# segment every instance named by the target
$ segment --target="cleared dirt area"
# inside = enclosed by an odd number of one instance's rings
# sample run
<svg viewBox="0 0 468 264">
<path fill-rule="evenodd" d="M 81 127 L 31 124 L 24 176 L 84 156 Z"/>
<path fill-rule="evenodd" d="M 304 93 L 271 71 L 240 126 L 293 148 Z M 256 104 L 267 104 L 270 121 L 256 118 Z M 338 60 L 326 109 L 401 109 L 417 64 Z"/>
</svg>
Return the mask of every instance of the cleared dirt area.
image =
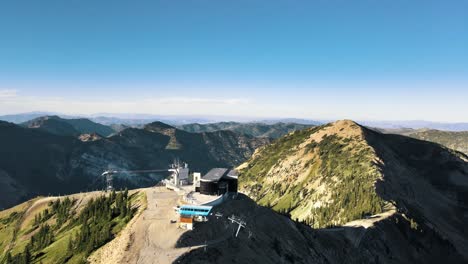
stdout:
<svg viewBox="0 0 468 264">
<path fill-rule="evenodd" d="M 94 253 L 89 260 L 93 263 L 136 263 L 140 264 L 157 263 L 171 263 L 179 257 L 193 249 L 192 247 L 180 248 L 175 247 L 177 241 L 187 230 L 179 229 L 177 223 L 171 223 L 171 220 L 177 220 L 177 215 L 174 208 L 178 203 L 180 199 L 180 194 L 172 190 L 168 190 L 164 187 L 141 189 L 146 192 L 147 200 L 147 208 L 131 221 L 119 236 L 105 246 Z"/>
</svg>

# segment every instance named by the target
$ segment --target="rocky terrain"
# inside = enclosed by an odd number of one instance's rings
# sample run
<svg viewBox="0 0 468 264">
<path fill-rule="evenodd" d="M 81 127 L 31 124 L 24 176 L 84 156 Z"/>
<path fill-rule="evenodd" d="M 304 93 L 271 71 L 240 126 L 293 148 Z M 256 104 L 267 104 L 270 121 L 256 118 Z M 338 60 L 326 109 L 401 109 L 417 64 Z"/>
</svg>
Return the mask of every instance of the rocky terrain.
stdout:
<svg viewBox="0 0 468 264">
<path fill-rule="evenodd" d="M 293 131 L 304 129 L 314 125 L 309 125 L 294 123 L 285 123 L 279 122 L 270 124 L 258 122 L 245 123 L 231 122 L 218 122 L 220 123 L 198 124 L 199 123 L 188 124 L 177 126 L 181 129 L 190 132 L 210 132 L 223 130 L 227 130 L 256 137 L 278 138 L 287 134 Z"/>
<path fill-rule="evenodd" d="M 431 241 L 447 240 L 464 259 L 468 259 L 468 234 L 464 223 L 468 220 L 468 157 L 437 144 L 398 135 L 387 135 L 367 129 L 349 120 L 344 120 L 322 126 L 295 132 L 277 140 L 270 145 L 260 148 L 249 161 L 241 166 L 240 187 L 243 191 L 261 205 L 271 208 L 278 212 L 288 215 L 293 219 L 315 228 L 356 225 L 367 226 L 377 226 L 390 223 L 388 219 L 407 219 L 412 229 L 435 234 Z M 425 244 L 417 239 L 410 243 Z M 390 234 L 386 230 L 382 230 L 387 238 Z"/>
<path fill-rule="evenodd" d="M 222 131 L 210 133 L 190 133 L 179 130 L 159 122 L 149 124 L 142 129 L 129 128 L 107 138 L 95 135 L 81 136 L 79 139 L 73 136 L 58 135 L 39 129 L 22 127 L 8 122 L 0 122 L 0 177 L 2 197 L 0 201 L 0 208 L 8 207 L 37 195 L 74 193 L 81 191 L 102 189 L 104 185 L 104 179 L 100 177 L 103 171 L 109 168 L 122 170 L 143 169 L 165 169 L 177 158 L 188 163 L 193 171 L 205 172 L 213 167 L 232 167 L 248 159 L 257 147 L 268 143 L 269 139 L 263 139 L 242 135 L 229 131 Z M 168 174 L 157 173 L 155 174 L 134 175 L 130 174 L 118 175 L 113 184 L 118 188 L 126 187 L 131 188 L 153 185 Z"/>
</svg>

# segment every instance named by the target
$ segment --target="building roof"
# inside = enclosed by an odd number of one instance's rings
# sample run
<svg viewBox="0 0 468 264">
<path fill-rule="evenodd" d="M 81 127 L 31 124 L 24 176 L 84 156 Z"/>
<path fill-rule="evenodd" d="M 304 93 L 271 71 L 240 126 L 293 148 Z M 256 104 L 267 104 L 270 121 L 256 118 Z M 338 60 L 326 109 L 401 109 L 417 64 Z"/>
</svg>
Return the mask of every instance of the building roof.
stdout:
<svg viewBox="0 0 468 264">
<path fill-rule="evenodd" d="M 237 179 L 237 171 L 233 170 L 230 170 L 226 168 L 213 168 L 206 174 L 201 178 L 201 181 L 207 181 L 216 182 L 220 180 L 222 178 L 228 178 Z"/>
<path fill-rule="evenodd" d="M 201 180 L 206 181 L 213 181 L 215 182 L 222 178 L 224 175 L 228 170 L 227 168 L 212 168 L 208 173 L 203 176 Z"/>
<path fill-rule="evenodd" d="M 238 177 L 238 172 L 236 170 L 232 169 L 231 170 L 230 169 L 226 175 L 226 177 L 237 179 Z"/>
<path fill-rule="evenodd" d="M 188 217 L 180 216 L 180 222 L 183 223 L 191 223 L 189 224 L 193 223 L 193 219 L 192 217 Z"/>
</svg>

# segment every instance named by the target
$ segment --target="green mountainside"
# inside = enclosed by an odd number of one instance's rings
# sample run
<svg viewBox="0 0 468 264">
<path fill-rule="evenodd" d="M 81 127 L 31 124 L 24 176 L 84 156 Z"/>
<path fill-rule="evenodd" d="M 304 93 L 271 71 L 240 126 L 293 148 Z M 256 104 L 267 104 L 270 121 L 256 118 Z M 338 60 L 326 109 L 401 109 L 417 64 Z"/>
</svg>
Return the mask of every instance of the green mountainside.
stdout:
<svg viewBox="0 0 468 264">
<path fill-rule="evenodd" d="M 87 263 L 86 258 L 95 250 L 114 238 L 137 213 L 142 211 L 146 206 L 146 198 L 144 193 L 123 191 L 105 194 L 95 192 L 62 197 L 36 198 L 7 210 L 0 212 L 0 263 L 11 264 L 50 263 Z"/>
<path fill-rule="evenodd" d="M 349 120 L 345 120 L 321 126 L 294 132 L 257 150 L 250 160 L 240 166 L 239 186 L 242 191 L 261 205 L 270 207 L 276 211 L 288 215 L 293 219 L 316 228 L 321 228 L 346 225 L 357 225 L 372 226 L 375 221 L 383 219 L 395 214 L 400 214 L 410 220 L 412 229 L 431 229 L 450 241 L 462 255 L 468 257 L 468 237 L 465 226 L 468 215 L 468 157 L 434 143 L 422 141 L 399 135 L 387 135 L 367 129 Z"/>
<path fill-rule="evenodd" d="M 253 123 L 224 122 L 218 122 L 220 123 L 200 124 L 196 123 L 183 125 L 177 127 L 188 132 L 198 133 L 203 132 L 211 132 L 223 130 L 228 130 L 247 135 L 258 137 L 278 138 L 289 133 L 293 131 L 304 129 L 314 125 L 308 125 L 293 123 L 280 123 L 282 122 L 271 124 L 251 122 Z"/>
<path fill-rule="evenodd" d="M 373 187 L 376 180 L 380 178 L 379 168 L 372 162 L 375 156 L 374 150 L 364 142 L 362 130 L 357 125 L 347 120 L 333 125 L 325 125 L 292 133 L 259 150 L 242 171 L 241 178 L 241 186 L 247 194 L 262 205 L 268 206 L 279 212 L 290 214 L 293 219 L 305 222 L 316 228 L 343 224 L 349 221 L 362 218 L 366 215 L 381 213 L 385 204 L 383 200 L 378 197 Z"/>
</svg>

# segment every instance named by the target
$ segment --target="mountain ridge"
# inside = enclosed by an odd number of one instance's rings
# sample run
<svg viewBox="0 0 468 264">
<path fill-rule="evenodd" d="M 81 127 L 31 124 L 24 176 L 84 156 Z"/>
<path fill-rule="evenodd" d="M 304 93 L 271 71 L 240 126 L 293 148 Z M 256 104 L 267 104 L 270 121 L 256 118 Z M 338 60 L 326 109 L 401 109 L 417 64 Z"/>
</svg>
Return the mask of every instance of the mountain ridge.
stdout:
<svg viewBox="0 0 468 264">
<path fill-rule="evenodd" d="M 266 137 L 275 139 L 280 137 L 293 131 L 303 129 L 314 126 L 310 124 L 288 123 L 279 122 L 277 123 L 255 122 L 242 123 L 236 122 L 220 122 L 216 123 L 200 124 L 198 123 L 188 124 L 177 126 L 180 129 L 184 130 L 188 132 L 193 132 L 197 133 L 202 132 L 211 132 L 223 130 L 228 130 L 256 137 Z"/>
<path fill-rule="evenodd" d="M 5 183 L 0 187 L 3 192 L 3 198 L 0 202 L 0 208 L 10 206 L 33 196 L 43 194 L 61 194 L 81 191 L 101 189 L 104 185 L 104 179 L 99 176 L 107 169 L 126 170 L 153 169 L 166 169 L 177 158 L 189 164 L 192 170 L 204 173 L 213 167 L 232 167 L 250 157 L 256 147 L 269 143 L 269 139 L 259 139 L 234 133 L 229 131 L 196 134 L 170 128 L 174 133 L 172 137 L 154 129 L 144 129 L 128 128 L 116 134 L 106 138 L 94 137 L 90 135 L 83 141 L 71 136 L 61 136 L 41 130 L 19 126 L 14 124 L 0 121 L 0 182 Z M 163 173 L 136 175 L 131 174 L 117 175 L 114 184 L 117 188 L 127 187 L 134 188 L 153 185 L 167 175 Z M 174 140 L 179 145 L 175 145 L 170 140 Z"/>
<path fill-rule="evenodd" d="M 29 128 L 40 129 L 57 135 L 68 136 L 72 136 L 76 137 L 82 134 L 87 134 L 96 133 L 105 137 L 109 136 L 115 132 L 111 127 L 96 123 L 88 119 L 84 118 L 65 119 L 55 115 L 53 116 L 41 116 L 23 123 L 21 125 Z"/>
<path fill-rule="evenodd" d="M 412 227 L 427 230 L 435 230 L 440 236 L 448 239 L 464 257 L 468 258 L 467 252 L 468 244 L 463 222 L 468 216 L 466 208 L 468 201 L 468 157 L 437 144 L 398 135 L 385 135 L 368 129 L 348 120 L 344 120 L 322 126 L 294 132 L 259 149 L 252 158 L 240 167 L 239 185 L 242 191 L 259 203 L 316 228 L 345 225 L 350 223 L 365 225 L 386 212 L 396 211 L 390 214 L 404 215 L 410 220 Z M 450 218 L 440 217 L 449 214 Z M 444 205 L 439 201 L 447 201 Z"/>
</svg>

